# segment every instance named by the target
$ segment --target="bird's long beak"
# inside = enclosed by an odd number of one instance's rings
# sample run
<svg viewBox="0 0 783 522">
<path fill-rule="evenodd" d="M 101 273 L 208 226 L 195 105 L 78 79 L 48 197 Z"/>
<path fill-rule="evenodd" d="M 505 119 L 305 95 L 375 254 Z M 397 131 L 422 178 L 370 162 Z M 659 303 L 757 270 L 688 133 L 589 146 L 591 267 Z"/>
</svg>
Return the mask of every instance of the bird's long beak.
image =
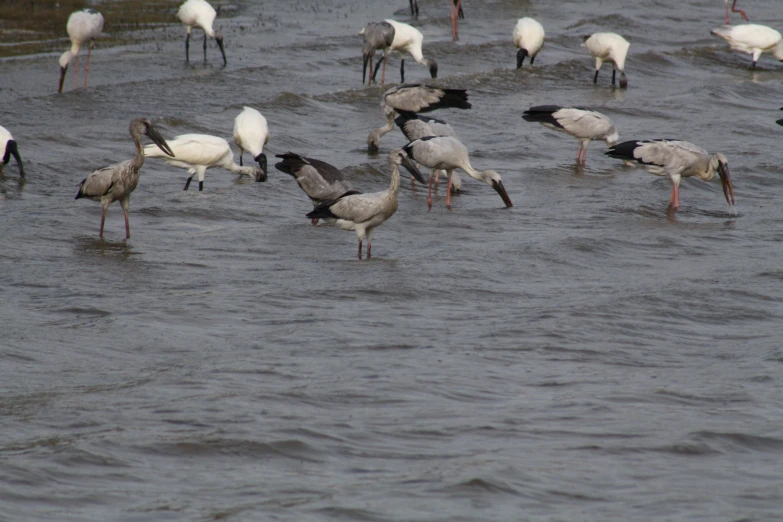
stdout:
<svg viewBox="0 0 783 522">
<path fill-rule="evenodd" d="M 61 93 L 63 88 L 64 81 L 66 74 L 67 70 L 67 66 L 65 67 L 61 67 L 60 70 L 60 75 L 59 82 L 58 93 Z"/>
<path fill-rule="evenodd" d="M 728 166 L 721 164 L 718 168 L 718 173 L 720 177 L 725 198 L 727 202 L 730 206 L 734 206 L 735 202 L 734 200 L 733 187 L 731 180 Z"/>
<path fill-rule="evenodd" d="M 408 157 L 402 158 L 402 164 L 410 173 L 415 179 L 426 186 L 427 182 L 413 161 Z"/>
<path fill-rule="evenodd" d="M 507 208 L 514 207 L 501 181 L 492 181 L 492 188 L 496 190 L 504 202 Z"/>
<path fill-rule="evenodd" d="M 147 130 L 147 135 L 163 152 L 172 157 L 175 157 L 173 152 L 170 148 L 165 140 L 158 132 L 153 126 L 149 126 Z"/>
<path fill-rule="evenodd" d="M 257 176 L 255 181 L 266 181 L 267 177 L 268 169 L 267 156 L 262 152 L 254 158 L 258 163 L 263 172 L 263 176 Z M 258 179 L 262 177 L 264 179 Z"/>
<path fill-rule="evenodd" d="M 517 54 L 517 69 L 519 69 L 522 67 L 524 59 L 528 54 L 527 50 L 523 48 L 520 48 Z"/>
<path fill-rule="evenodd" d="M 623 88 L 627 88 L 628 84 L 625 72 L 623 71 L 621 71 L 620 78 L 620 87 Z"/>
<path fill-rule="evenodd" d="M 438 69 L 438 68 L 437 64 L 433 63 L 430 67 L 430 72 L 432 80 L 433 79 L 437 79 Z"/>
<path fill-rule="evenodd" d="M 225 52 L 224 47 L 223 39 L 221 37 L 220 39 L 216 39 L 216 41 L 221 52 L 223 58 L 224 64 L 224 68 L 227 64 L 227 61 Z"/>
</svg>

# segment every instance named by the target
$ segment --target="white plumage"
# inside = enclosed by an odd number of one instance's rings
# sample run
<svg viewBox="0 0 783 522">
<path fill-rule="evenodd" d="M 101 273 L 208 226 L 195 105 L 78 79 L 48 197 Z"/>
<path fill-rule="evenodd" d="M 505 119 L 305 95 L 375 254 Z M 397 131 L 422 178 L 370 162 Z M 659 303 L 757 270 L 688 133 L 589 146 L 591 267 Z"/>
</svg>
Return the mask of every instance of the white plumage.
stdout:
<svg viewBox="0 0 783 522">
<path fill-rule="evenodd" d="M 727 158 L 721 153 L 716 153 L 711 156 L 703 149 L 689 142 L 678 140 L 634 140 L 621 143 L 609 148 L 604 154 L 623 160 L 627 163 L 640 166 L 650 173 L 656 175 L 669 177 L 672 183 L 672 192 L 669 204 L 676 211 L 679 206 L 679 185 L 682 177 L 695 177 L 704 181 L 711 181 L 717 173 L 721 180 L 726 201 L 730 206 L 734 205 L 733 185 L 730 176 Z"/>
<path fill-rule="evenodd" d="M 418 170 L 403 150 L 394 150 L 389 154 L 388 159 L 392 172 L 389 188 L 381 192 L 365 194 L 352 194 L 343 196 L 335 200 L 319 204 L 313 211 L 306 215 L 313 220 L 323 218 L 343 229 L 356 231 L 358 242 L 358 258 L 362 259 L 362 242 L 365 236 L 368 240 L 367 253 L 367 259 L 371 258 L 371 246 L 374 229 L 390 218 L 397 211 L 400 180 L 399 166 L 403 165 L 413 172 Z"/>
<path fill-rule="evenodd" d="M 438 68 L 437 62 L 433 59 L 424 57 L 422 48 L 423 36 L 421 32 L 410 25 L 393 20 L 389 19 L 384 20 L 394 28 L 394 38 L 390 48 L 391 51 L 397 51 L 400 53 L 407 53 L 418 63 L 428 67 L 432 79 L 437 78 Z M 401 61 L 401 83 L 404 83 L 404 69 L 405 59 L 403 54 Z"/>
<path fill-rule="evenodd" d="M 531 122 L 538 122 L 545 126 L 554 130 L 564 132 L 569 134 L 578 140 L 579 146 L 576 157 L 577 162 L 585 163 L 586 159 L 587 149 L 591 140 L 604 140 L 608 146 L 614 145 L 619 140 L 619 134 L 614 124 L 610 118 L 597 111 L 579 108 L 563 107 L 552 105 L 532 107 L 523 113 L 522 118 Z"/>
<path fill-rule="evenodd" d="M 744 24 L 737 26 L 732 26 L 728 25 L 713 29 L 710 34 L 721 37 L 728 42 L 732 50 L 743 52 L 752 55 L 752 61 L 751 68 L 754 68 L 758 60 L 762 53 L 770 53 L 778 60 L 783 61 L 783 39 L 780 32 L 776 30 L 766 26 L 755 24 Z"/>
<path fill-rule="evenodd" d="M 525 57 L 529 55 L 531 66 L 534 62 L 536 56 L 543 46 L 545 37 L 545 32 L 543 26 L 533 18 L 526 17 L 518 20 L 513 30 L 512 37 L 514 45 L 518 48 L 517 57 L 517 69 L 521 68 Z"/>
<path fill-rule="evenodd" d="M 186 61 L 189 61 L 189 51 L 191 31 L 194 27 L 200 27 L 204 32 L 203 48 L 204 52 L 204 60 L 206 63 L 207 41 L 207 37 L 214 38 L 221 52 L 225 66 L 227 62 L 225 53 L 222 32 L 213 30 L 213 24 L 217 14 L 214 8 L 205 0 L 188 0 L 181 5 L 177 14 L 178 18 L 187 27 L 186 46 Z"/>
<path fill-rule="evenodd" d="M 85 80 L 84 89 L 87 90 L 90 56 L 94 43 L 94 39 L 98 37 L 102 31 L 104 23 L 103 15 L 92 9 L 84 9 L 70 14 L 66 27 L 71 43 L 71 48 L 59 57 L 60 73 L 58 92 L 62 92 L 63 85 L 67 69 L 71 61 L 75 61 L 74 72 L 74 89 L 77 89 L 78 75 L 78 55 L 81 47 L 89 42 L 87 61 L 85 68 Z"/>
<path fill-rule="evenodd" d="M 243 153 L 246 149 L 259 164 L 262 170 L 267 174 L 267 158 L 263 151 L 264 146 L 269 142 L 270 135 L 266 118 L 257 110 L 248 106 L 244 106 L 242 111 L 235 119 L 233 133 L 234 140 L 239 150 L 240 167 L 243 165 Z"/>
<path fill-rule="evenodd" d="M 219 137 L 201 134 L 185 134 L 167 142 L 174 155 L 173 159 L 167 157 L 161 149 L 154 145 L 149 145 L 144 148 L 145 156 L 154 158 L 161 157 L 170 165 L 187 169 L 190 175 L 187 180 L 183 190 L 187 190 L 194 176 L 197 175 L 199 183 L 199 191 L 203 190 L 203 184 L 205 173 L 208 168 L 220 167 L 235 173 L 252 177 L 258 182 L 265 181 L 267 177 L 265 171 L 258 167 L 246 167 L 237 165 L 234 161 L 233 153 L 227 141 Z"/>
<path fill-rule="evenodd" d="M 2 158 L 2 163 L 0 163 L 0 168 L 1 168 L 10 161 L 12 155 L 15 159 L 19 169 L 20 177 L 24 177 L 25 175 L 22 160 L 18 150 L 18 146 L 11 133 L 7 129 L 0 125 L 0 158 Z"/>
<path fill-rule="evenodd" d="M 595 69 L 594 83 L 597 83 L 599 71 L 604 61 L 609 61 L 613 62 L 612 85 L 615 85 L 616 79 L 616 70 L 620 69 L 620 88 L 627 88 L 627 80 L 625 72 L 625 62 L 630 44 L 624 37 L 614 33 L 595 33 L 585 39 L 582 46 L 586 47 L 592 57 L 595 58 Z"/>
<path fill-rule="evenodd" d="M 513 207 L 512 203 L 503 185 L 500 175 L 493 170 L 477 171 L 471 166 L 467 149 L 459 140 L 453 137 L 436 137 L 430 136 L 409 143 L 403 149 L 413 160 L 430 169 L 430 176 L 428 196 L 428 207 L 432 207 L 432 187 L 434 180 L 434 173 L 436 169 L 443 169 L 447 171 L 448 183 L 446 205 L 450 210 L 451 180 L 454 169 L 460 168 L 470 176 L 491 186 L 500 196 L 507 207 Z"/>
</svg>

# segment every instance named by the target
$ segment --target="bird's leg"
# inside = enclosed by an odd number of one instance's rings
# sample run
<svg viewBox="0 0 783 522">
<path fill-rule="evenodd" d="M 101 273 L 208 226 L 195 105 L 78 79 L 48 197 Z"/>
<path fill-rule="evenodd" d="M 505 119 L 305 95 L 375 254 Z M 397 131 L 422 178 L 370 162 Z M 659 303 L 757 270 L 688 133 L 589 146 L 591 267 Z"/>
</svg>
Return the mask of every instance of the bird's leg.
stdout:
<svg viewBox="0 0 783 522">
<path fill-rule="evenodd" d="M 86 61 L 85 72 L 85 76 L 84 89 L 86 92 L 88 85 L 88 78 L 90 65 L 90 61 L 91 51 L 93 47 L 94 43 L 95 42 L 91 40 L 88 50 L 87 63 Z"/>
<path fill-rule="evenodd" d="M 457 24 L 458 24 L 457 20 L 459 11 L 461 7 L 461 0 L 457 0 L 455 4 L 453 5 L 452 10 L 451 16 L 452 24 L 452 29 L 453 41 L 458 41 L 458 29 Z"/>
<path fill-rule="evenodd" d="M 128 207 L 128 199 L 124 199 L 120 201 L 124 213 L 126 232 L 126 240 L 130 238 L 129 216 Z"/>
<path fill-rule="evenodd" d="M 189 30 L 186 36 L 186 62 L 189 62 L 189 52 L 190 42 L 189 44 L 190 36 L 190 32 Z"/>
<path fill-rule="evenodd" d="M 319 218 L 313 218 L 315 219 L 311 219 L 311 224 L 313 225 L 317 225 L 319 221 Z"/>
<path fill-rule="evenodd" d="M 371 238 L 368 238 L 367 255 L 367 259 L 371 259 Z"/>
<path fill-rule="evenodd" d="M 240 156 L 239 154 L 240 166 L 243 166 L 243 157 L 242 159 L 243 153 L 243 149 L 241 148 L 239 148 Z"/>
<path fill-rule="evenodd" d="M 672 193 L 670 199 L 669 205 L 672 209 L 676 211 L 679 207 L 679 202 L 678 185 L 673 183 L 672 188 Z"/>
<path fill-rule="evenodd" d="M 742 18 L 746 21 L 750 21 L 744 10 L 738 9 L 736 9 L 736 4 L 737 0 L 734 0 L 732 4 L 732 12 L 736 12 L 740 13 Z M 728 23 L 728 11 L 727 13 L 727 25 Z"/>
<path fill-rule="evenodd" d="M 586 161 L 586 157 L 587 151 L 589 145 L 589 141 L 586 143 L 585 143 L 582 149 L 582 155 L 581 164 L 584 165 L 585 165 Z"/>
<path fill-rule="evenodd" d="M 616 69 L 614 65 L 613 64 L 613 69 L 611 85 L 612 83 L 613 87 L 616 83 Z"/>
<path fill-rule="evenodd" d="M 368 85 L 372 84 L 373 80 L 374 80 L 373 69 L 373 65 L 372 56 L 370 56 L 369 63 L 369 67 L 370 69 L 368 79 Z M 377 66 L 376 68 L 376 75 L 377 73 Z"/>
<path fill-rule="evenodd" d="M 373 72 L 372 80 L 377 83 L 377 79 L 376 81 L 378 71 L 382 61 L 384 62 L 384 73 L 385 71 L 385 56 L 382 55 L 379 59 L 375 66 L 375 68 Z"/>
<path fill-rule="evenodd" d="M 79 68 L 78 61 L 78 54 L 77 54 L 74 59 L 74 90 L 76 90 L 78 85 L 78 72 Z"/>
<path fill-rule="evenodd" d="M 449 170 L 447 173 L 447 189 L 446 202 L 446 206 L 448 210 L 451 210 L 450 200 L 451 192 L 452 175 L 453 171 Z"/>
<path fill-rule="evenodd" d="M 187 191 L 195 173 L 193 174 L 187 178 L 185 185 L 183 189 Z"/>
<path fill-rule="evenodd" d="M 436 191 L 439 185 L 439 179 L 440 171 L 439 169 L 435 171 L 435 176 L 434 185 L 436 189 Z"/>
<path fill-rule="evenodd" d="M 576 159 L 577 165 L 580 161 L 580 159 L 583 147 L 582 143 L 580 142 L 576 157 Z"/>
<path fill-rule="evenodd" d="M 102 205 L 102 214 L 100 227 L 99 236 L 101 238 L 103 238 L 104 223 L 107 214 L 108 204 L 104 205 Z"/>
<path fill-rule="evenodd" d="M 428 205 L 428 209 L 431 210 L 432 206 L 432 196 L 433 178 L 433 174 L 431 171 L 429 181 L 428 197 L 427 199 Z"/>
<path fill-rule="evenodd" d="M 361 260 L 362 258 L 362 240 L 360 237 L 358 245 L 358 259 Z"/>
<path fill-rule="evenodd" d="M 401 76 L 401 83 L 404 84 L 404 65 L 405 61 L 403 58 L 401 61 L 401 66 L 400 70 Z"/>
<path fill-rule="evenodd" d="M 387 57 L 388 53 L 386 49 L 384 49 L 383 60 L 383 64 L 382 77 L 381 84 L 384 85 L 385 81 L 385 72 L 387 60 Z"/>
<path fill-rule="evenodd" d="M 199 190 L 200 192 L 203 191 L 203 181 L 200 180 L 199 183 Z"/>
<path fill-rule="evenodd" d="M 601 69 L 596 69 L 593 82 L 595 85 L 597 82 L 598 76 L 599 74 L 599 70 Z"/>
<path fill-rule="evenodd" d="M 207 36 L 205 32 L 204 34 L 203 46 L 204 56 L 204 61 L 206 64 L 207 60 Z"/>
</svg>

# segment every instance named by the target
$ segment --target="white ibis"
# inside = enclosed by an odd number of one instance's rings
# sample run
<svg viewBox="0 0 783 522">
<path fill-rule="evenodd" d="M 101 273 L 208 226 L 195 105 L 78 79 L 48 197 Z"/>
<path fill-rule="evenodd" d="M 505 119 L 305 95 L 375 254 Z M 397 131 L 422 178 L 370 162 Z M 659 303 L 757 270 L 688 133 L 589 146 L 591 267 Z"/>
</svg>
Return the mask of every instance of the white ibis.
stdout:
<svg viewBox="0 0 783 522">
<path fill-rule="evenodd" d="M 441 108 L 448 108 L 471 109 L 471 104 L 467 101 L 468 95 L 465 89 L 447 89 L 420 84 L 413 84 L 393 87 L 385 92 L 380 103 L 386 122 L 385 126 L 372 130 L 367 139 L 368 149 L 373 151 L 378 149 L 382 136 L 394 129 L 394 119 L 400 110 L 418 113 L 423 112 L 429 112 Z"/>
<path fill-rule="evenodd" d="M 346 195 L 359 194 L 343 176 L 339 169 L 328 163 L 316 159 L 303 157 L 292 152 L 275 156 L 283 160 L 275 164 L 275 168 L 294 177 L 300 187 L 310 199 L 314 207 L 325 201 L 332 201 Z M 313 218 L 312 223 L 317 225 L 318 219 Z"/>
<path fill-rule="evenodd" d="M 434 172 L 437 168 L 446 170 L 448 182 L 446 205 L 450 210 L 451 181 L 452 175 L 456 168 L 460 168 L 473 178 L 489 185 L 500 195 L 506 207 L 513 207 L 512 203 L 503 185 L 500 175 L 492 170 L 477 171 L 471 166 L 467 149 L 459 140 L 453 137 L 438 137 L 430 136 L 413 141 L 402 148 L 413 160 L 430 169 L 430 176 L 428 196 L 428 208 L 432 208 L 432 187 L 434 179 Z"/>
<path fill-rule="evenodd" d="M 591 140 L 604 140 L 608 146 L 612 146 L 619 140 L 619 134 L 612 120 L 602 113 L 592 110 L 580 108 L 562 107 L 555 105 L 534 106 L 523 113 L 522 118 L 526 121 L 540 123 L 546 127 L 569 134 L 578 140 L 579 146 L 576 157 L 577 162 L 585 163 L 588 146 Z"/>
<path fill-rule="evenodd" d="M 358 242 L 358 258 L 362 259 L 362 243 L 365 236 L 368 240 L 367 251 L 367 259 L 371 259 L 371 246 L 374 229 L 382 224 L 396 212 L 398 204 L 397 200 L 400 184 L 399 166 L 403 165 L 412 173 L 417 173 L 421 179 L 421 174 L 405 152 L 401 150 L 393 150 L 387 158 L 392 171 L 390 184 L 387 190 L 380 192 L 365 194 L 352 194 L 344 195 L 334 200 L 321 203 L 311 212 L 306 215 L 313 220 L 323 218 L 343 229 L 356 231 Z"/>
<path fill-rule="evenodd" d="M 453 5 L 451 11 L 452 30 L 453 40 L 456 41 L 459 39 L 458 34 L 458 19 L 460 18 L 465 19 L 464 13 L 462 9 L 462 0 L 453 0 Z"/>
<path fill-rule="evenodd" d="M 438 70 L 438 64 L 434 59 L 428 58 L 424 58 L 422 49 L 423 37 L 422 33 L 417 29 L 407 24 L 388 19 L 384 21 L 393 28 L 393 39 L 389 51 L 398 51 L 402 56 L 400 69 L 401 77 L 401 83 L 404 83 L 405 63 L 404 53 L 408 53 L 417 63 L 424 65 L 429 69 L 430 74 L 433 79 L 437 78 Z M 377 70 L 381 60 L 384 60 L 384 72 L 388 55 L 386 51 L 375 67 L 375 71 L 372 76 L 374 81 L 377 74 Z"/>
<path fill-rule="evenodd" d="M 711 156 L 703 149 L 689 142 L 676 140 L 635 140 L 621 143 L 609 148 L 604 154 L 623 160 L 630 165 L 636 164 L 654 175 L 667 176 L 672 180 L 672 191 L 669 204 L 675 212 L 679 207 L 679 185 L 682 177 L 695 177 L 704 181 L 711 181 L 717 173 L 721 181 L 725 198 L 730 207 L 734 205 L 733 187 L 730 176 L 727 158 L 721 153 L 716 153 Z"/>
<path fill-rule="evenodd" d="M 733 0 L 731 8 L 731 11 L 736 13 L 738 12 L 745 21 L 750 21 L 744 10 L 738 9 L 736 7 L 737 0 Z M 729 5 L 728 7 L 729 0 L 724 0 L 725 7 L 726 11 L 726 15 L 725 24 L 728 25 L 730 24 L 729 15 Z"/>
<path fill-rule="evenodd" d="M 204 51 L 204 61 L 207 62 L 207 37 L 214 38 L 221 52 L 225 66 L 227 62 L 225 53 L 222 32 L 213 30 L 213 24 L 217 14 L 214 8 L 206 0 L 188 0 L 180 6 L 177 16 L 187 29 L 186 44 L 186 61 L 189 61 L 189 52 L 191 31 L 194 27 L 198 27 L 202 29 L 204 33 L 203 49 Z"/>
<path fill-rule="evenodd" d="M 2 165 L 8 164 L 12 155 L 15 159 L 19 169 L 20 177 L 24 177 L 25 175 L 22 160 L 18 151 L 18 146 L 11 133 L 7 129 L 0 125 L 0 152 L 2 152 Z"/>
<path fill-rule="evenodd" d="M 753 55 L 752 58 L 751 68 L 755 68 L 757 61 L 762 53 L 770 53 L 777 59 L 783 62 L 783 39 L 780 32 L 776 30 L 766 26 L 754 24 L 745 24 L 736 26 L 726 25 L 712 30 L 711 34 L 718 36 L 726 40 L 729 44 L 731 49 Z"/>
<path fill-rule="evenodd" d="M 393 26 L 386 22 L 372 22 L 367 24 L 359 33 L 363 38 L 363 47 L 362 51 L 363 59 L 363 82 L 364 84 L 368 61 L 370 68 L 370 73 L 368 79 L 368 84 L 374 80 L 372 59 L 377 49 L 381 49 L 383 53 L 382 59 L 384 62 L 382 77 L 382 85 L 385 81 L 385 73 L 386 63 L 385 59 L 393 42 L 395 30 Z"/>
<path fill-rule="evenodd" d="M 451 125 L 442 120 L 437 119 L 427 115 L 421 115 L 406 111 L 398 111 L 399 115 L 394 121 L 403 133 L 409 142 L 429 136 L 451 136 L 457 138 L 457 135 Z M 458 172 L 454 171 L 452 177 L 451 192 L 458 193 L 461 189 L 462 184 Z M 436 173 L 435 184 L 438 185 L 438 180 L 440 169 Z"/>
<path fill-rule="evenodd" d="M 98 37 L 102 31 L 104 23 L 104 17 L 98 12 L 89 8 L 74 12 L 69 16 L 66 27 L 71 43 L 71 48 L 59 57 L 60 75 L 58 93 L 61 93 L 67 69 L 71 61 L 75 61 L 74 72 L 74 89 L 77 89 L 78 77 L 78 55 L 81 47 L 89 42 L 87 61 L 85 68 L 85 78 L 84 89 L 87 90 L 89 68 L 91 51 L 94 44 L 94 39 Z"/>
<path fill-rule="evenodd" d="M 219 137 L 201 134 L 185 134 L 168 141 L 168 145 L 173 152 L 174 157 L 170 158 L 157 146 L 149 145 L 144 148 L 144 154 L 151 158 L 161 157 L 170 165 L 177 167 L 188 169 L 189 176 L 183 190 L 187 190 L 194 176 L 198 175 L 199 191 L 203 191 L 203 184 L 205 173 L 208 168 L 220 167 L 240 175 L 245 175 L 253 178 L 258 182 L 266 181 L 267 177 L 266 172 L 259 167 L 239 166 L 234 161 L 233 153 L 227 141 Z"/>
<path fill-rule="evenodd" d="M 544 44 L 545 32 L 543 27 L 537 20 L 527 17 L 518 20 L 513 30 L 512 37 L 514 45 L 518 48 L 517 57 L 517 69 L 521 68 L 525 57 L 530 56 L 530 65 L 533 65 L 535 59 Z"/>
<path fill-rule="evenodd" d="M 137 118 L 130 122 L 129 130 L 136 148 L 136 153 L 133 159 L 111 165 L 94 171 L 82 181 L 75 199 L 88 198 L 101 203 L 102 213 L 99 237 L 103 237 L 104 223 L 109 205 L 115 201 L 119 201 L 124 212 L 126 231 L 126 239 L 130 238 L 130 232 L 128 210 L 130 196 L 138 184 L 141 168 L 144 162 L 144 156 L 141 143 L 141 135 L 147 135 L 166 155 L 173 156 L 172 152 L 165 140 L 147 118 Z"/>
<path fill-rule="evenodd" d="M 613 65 L 612 81 L 612 85 L 615 85 L 616 77 L 616 70 L 620 69 L 620 88 L 627 88 L 627 80 L 625 72 L 625 61 L 630 44 L 626 39 L 619 35 L 614 33 L 596 33 L 584 39 L 582 46 L 586 47 L 591 56 L 595 58 L 595 69 L 594 83 L 597 83 L 598 75 L 601 67 L 604 61 L 611 61 Z"/>
<path fill-rule="evenodd" d="M 239 154 L 240 166 L 243 166 L 243 152 L 247 150 L 265 173 L 267 173 L 267 158 L 263 151 L 264 146 L 269 142 L 270 135 L 266 118 L 257 110 L 248 106 L 244 106 L 242 111 L 235 119 L 233 133 L 234 140 L 239 150 Z"/>
</svg>

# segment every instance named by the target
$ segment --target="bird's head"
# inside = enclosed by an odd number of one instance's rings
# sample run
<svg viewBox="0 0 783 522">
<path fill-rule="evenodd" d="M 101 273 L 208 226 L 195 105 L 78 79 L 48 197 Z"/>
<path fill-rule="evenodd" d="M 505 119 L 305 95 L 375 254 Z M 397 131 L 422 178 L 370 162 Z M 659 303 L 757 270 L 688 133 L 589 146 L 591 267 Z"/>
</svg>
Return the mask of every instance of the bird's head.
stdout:
<svg viewBox="0 0 783 522">
<path fill-rule="evenodd" d="M 60 76 L 59 81 L 58 94 L 62 92 L 63 85 L 68 66 L 73 58 L 73 55 L 71 51 L 66 51 L 61 55 L 59 59 L 60 71 Z"/>
<path fill-rule="evenodd" d="M 416 180 L 425 185 L 427 182 L 416 165 L 404 151 L 400 149 L 392 151 L 388 156 L 389 164 L 397 166 L 402 165 Z"/>
<path fill-rule="evenodd" d="M 495 170 L 486 170 L 478 173 L 480 179 L 489 185 L 499 194 L 507 208 L 514 207 L 503 185 L 500 175 Z"/>
<path fill-rule="evenodd" d="M 368 136 L 367 140 L 368 150 L 372 152 L 376 152 L 379 148 L 380 143 L 381 139 L 381 129 L 374 129 Z"/>
<path fill-rule="evenodd" d="M 429 68 L 430 74 L 431 74 L 431 78 L 435 79 L 437 78 L 438 70 L 438 66 L 437 62 L 433 59 L 428 59 L 427 58 L 426 63 Z"/>
<path fill-rule="evenodd" d="M 145 118 L 138 118 L 131 121 L 129 129 L 132 136 L 139 136 L 143 134 L 148 136 L 160 149 L 170 157 L 174 157 L 174 154 L 165 140 L 153 125 L 149 119 Z"/>
<path fill-rule="evenodd" d="M 715 172 L 719 175 L 722 185 L 723 190 L 727 203 L 731 206 L 735 205 L 733 190 L 733 185 L 730 176 L 728 162 L 727 158 L 721 153 L 715 153 L 710 160 L 710 171 Z"/>
<path fill-rule="evenodd" d="M 256 177 L 256 182 L 266 181 L 267 177 L 267 173 L 268 169 L 267 158 L 265 154 L 262 152 L 254 158 L 256 162 L 258 162 L 261 170 L 264 174 L 263 179 Z"/>
<path fill-rule="evenodd" d="M 528 50 L 524 48 L 520 48 L 517 53 L 517 69 L 518 69 L 522 68 L 523 62 L 525 57 L 528 56 Z"/>
<path fill-rule="evenodd" d="M 615 145 L 619 140 L 619 132 L 614 128 L 612 133 L 607 136 L 604 140 L 608 147 L 611 147 Z"/>
</svg>

